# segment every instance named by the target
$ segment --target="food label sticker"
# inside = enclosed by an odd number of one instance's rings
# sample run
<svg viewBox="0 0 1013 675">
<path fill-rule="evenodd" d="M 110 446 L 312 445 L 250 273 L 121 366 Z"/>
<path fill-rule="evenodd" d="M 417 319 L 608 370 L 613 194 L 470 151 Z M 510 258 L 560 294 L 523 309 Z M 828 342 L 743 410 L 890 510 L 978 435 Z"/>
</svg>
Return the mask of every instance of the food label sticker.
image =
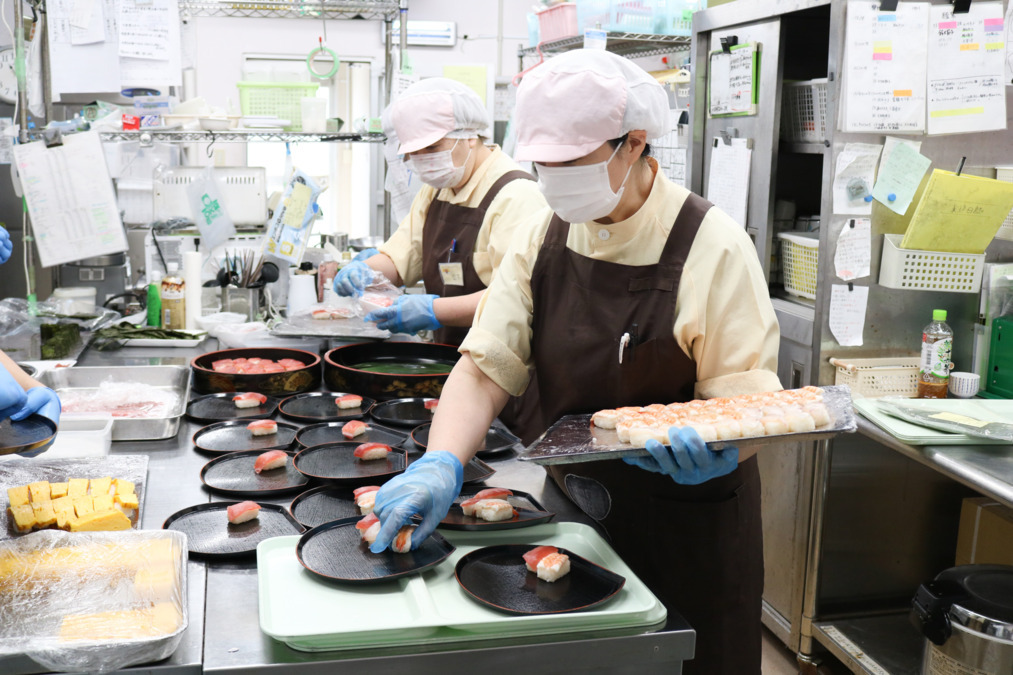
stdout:
<svg viewBox="0 0 1013 675">
<path fill-rule="evenodd" d="M 986 426 L 990 423 L 957 414 L 945 412 L 935 413 L 929 416 L 933 418 L 958 423 L 977 428 L 981 428 Z"/>
<path fill-rule="evenodd" d="M 464 286 L 464 276 L 462 263 L 457 262 L 447 262 L 438 264 L 441 277 L 445 286 Z"/>
</svg>

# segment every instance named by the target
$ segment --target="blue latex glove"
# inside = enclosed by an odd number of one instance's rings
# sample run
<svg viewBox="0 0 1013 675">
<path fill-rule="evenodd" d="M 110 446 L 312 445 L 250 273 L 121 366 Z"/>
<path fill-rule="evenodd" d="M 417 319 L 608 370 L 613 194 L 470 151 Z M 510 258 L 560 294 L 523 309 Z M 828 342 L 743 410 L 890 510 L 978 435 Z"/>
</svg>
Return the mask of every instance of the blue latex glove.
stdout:
<svg viewBox="0 0 1013 675">
<path fill-rule="evenodd" d="M 0 265 L 8 261 L 12 253 L 13 243 L 7 230 L 0 225 Z"/>
<path fill-rule="evenodd" d="M 353 260 L 342 268 L 334 278 L 333 287 L 334 292 L 341 296 L 358 296 L 362 295 L 366 286 L 372 282 L 375 273 L 373 269 L 361 260 Z"/>
<path fill-rule="evenodd" d="M 421 515 L 423 520 L 412 536 L 412 549 L 418 548 L 446 515 L 463 486 L 463 466 L 452 453 L 444 451 L 428 451 L 420 459 L 409 465 L 405 472 L 384 484 L 376 494 L 374 510 L 382 525 L 375 542 L 369 547 L 372 552 L 379 553 L 388 548 L 401 527 L 409 522 L 413 515 Z"/>
<path fill-rule="evenodd" d="M 377 255 L 380 253 L 378 249 L 374 248 L 369 248 L 360 252 L 352 258 L 353 261 L 364 261 L 375 255 Z"/>
<path fill-rule="evenodd" d="M 407 294 L 399 297 L 395 303 L 389 307 L 371 312 L 364 317 L 365 321 L 375 322 L 378 328 L 396 333 L 413 333 L 423 330 L 435 330 L 443 326 L 434 314 L 433 303 L 437 295 Z"/>
<path fill-rule="evenodd" d="M 27 391 L 25 404 L 16 412 L 10 416 L 13 421 L 19 421 L 34 413 L 42 415 L 58 424 L 60 419 L 61 403 L 55 391 L 47 387 L 39 386 L 31 388 Z"/>
<path fill-rule="evenodd" d="M 624 462 L 648 471 L 665 474 L 671 477 L 677 484 L 692 485 L 703 483 L 713 478 L 729 474 L 737 468 L 739 452 L 738 448 L 729 446 L 717 451 L 709 450 L 696 431 L 690 428 L 670 427 L 668 433 L 671 448 L 667 447 L 655 440 L 648 440 L 645 446 L 651 456 L 646 457 L 623 457 Z"/>
<path fill-rule="evenodd" d="M 6 369 L 0 366 L 0 420 L 9 418 L 26 404 L 27 396 L 23 388 Z"/>
</svg>

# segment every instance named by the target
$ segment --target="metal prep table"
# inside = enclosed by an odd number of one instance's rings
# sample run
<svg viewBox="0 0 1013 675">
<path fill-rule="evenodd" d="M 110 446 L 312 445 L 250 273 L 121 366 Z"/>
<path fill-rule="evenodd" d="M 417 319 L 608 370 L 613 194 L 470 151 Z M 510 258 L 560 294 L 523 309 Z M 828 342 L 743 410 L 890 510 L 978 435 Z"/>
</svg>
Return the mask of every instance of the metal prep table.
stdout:
<svg viewBox="0 0 1013 675">
<path fill-rule="evenodd" d="M 188 565 L 189 626 L 174 656 L 160 663 L 130 669 L 164 675 L 178 675 L 208 672 L 219 674 L 296 672 L 305 674 L 350 672 L 366 665 L 374 673 L 440 674 L 479 667 L 488 675 L 516 672 L 519 667 L 530 673 L 572 672 L 655 673 L 677 674 L 694 652 L 695 634 L 682 617 L 670 609 L 666 627 L 659 632 L 608 638 L 557 637 L 560 641 L 515 640 L 483 642 L 481 647 L 408 648 L 399 653 L 388 649 L 381 651 L 305 653 L 294 650 L 260 632 L 256 562 L 252 560 L 240 563 L 204 563 L 191 561 Z M 197 475 L 209 458 L 194 451 L 190 439 L 200 425 L 184 418 L 174 440 L 113 443 L 112 454 L 147 454 L 150 459 L 142 525 L 146 529 L 160 528 L 165 518 L 181 508 L 219 498 L 204 490 Z M 514 454 L 488 461 L 498 472 L 487 481 L 491 485 L 502 485 L 528 492 L 559 519 L 593 524 L 557 489 L 539 465 L 517 461 Z M 78 366 L 185 365 L 196 355 L 217 349 L 216 341 L 210 338 L 196 348 L 129 348 L 114 352 L 86 351 Z M 2 672 L 17 675 L 42 672 L 30 659 L 20 658 L 0 662 Z M 295 495 L 276 500 L 257 500 L 288 505 Z"/>
</svg>

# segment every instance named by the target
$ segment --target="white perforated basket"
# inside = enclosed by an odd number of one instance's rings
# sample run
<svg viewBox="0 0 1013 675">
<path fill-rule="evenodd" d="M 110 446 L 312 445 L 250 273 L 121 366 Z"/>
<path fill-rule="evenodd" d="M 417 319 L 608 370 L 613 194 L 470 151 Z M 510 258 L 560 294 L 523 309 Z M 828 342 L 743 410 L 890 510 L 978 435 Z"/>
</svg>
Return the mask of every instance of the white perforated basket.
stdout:
<svg viewBox="0 0 1013 675">
<path fill-rule="evenodd" d="M 889 288 L 908 290 L 924 290 L 966 293 L 977 293 L 980 289 L 985 258 L 985 254 L 974 254 L 928 251 L 899 248 L 903 235 L 885 234 L 880 271 L 879 284 Z"/>
<path fill-rule="evenodd" d="M 894 357 L 886 358 L 850 359 L 846 361 L 831 358 L 830 363 L 835 366 L 835 385 L 848 385 L 854 397 L 876 398 L 886 396 L 914 397 L 917 393 L 917 384 L 920 361 L 919 357 Z"/>
<path fill-rule="evenodd" d="M 816 299 L 818 273 L 818 233 L 782 232 L 777 235 L 781 241 L 781 261 L 783 273 L 783 281 L 785 290 L 794 295 L 811 299 Z"/>
<path fill-rule="evenodd" d="M 784 83 L 781 116 L 781 132 L 782 140 L 793 142 L 822 142 L 828 138 L 827 117 L 828 78 L 821 78 L 805 81 Z"/>
</svg>

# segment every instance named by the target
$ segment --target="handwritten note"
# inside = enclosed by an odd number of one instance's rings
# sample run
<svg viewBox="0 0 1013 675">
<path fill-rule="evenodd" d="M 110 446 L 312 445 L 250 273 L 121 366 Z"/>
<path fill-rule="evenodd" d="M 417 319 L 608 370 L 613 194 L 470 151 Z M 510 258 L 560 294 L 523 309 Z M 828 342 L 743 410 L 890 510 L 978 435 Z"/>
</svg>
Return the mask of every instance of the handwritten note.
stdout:
<svg viewBox="0 0 1013 675">
<path fill-rule="evenodd" d="M 731 48 L 730 52 L 716 52 L 711 54 L 710 60 L 709 89 L 709 112 L 710 116 L 742 114 L 756 114 L 755 101 L 757 45 L 751 44 L 743 44 Z"/>
<path fill-rule="evenodd" d="M 907 144 L 902 143 L 894 146 L 889 156 L 882 164 L 872 193 L 874 198 L 896 213 L 903 215 L 907 212 L 923 176 L 931 164 L 931 160 L 924 156 Z"/>
<path fill-rule="evenodd" d="M 934 169 L 901 243 L 902 248 L 977 254 L 983 253 L 1013 207 L 1013 184 L 965 174 L 958 176 L 951 172 Z"/>
<path fill-rule="evenodd" d="M 880 144 L 848 143 L 838 155 L 833 185 L 833 207 L 835 213 L 846 214 L 867 215 L 871 214 L 871 203 L 864 198 L 871 193 L 875 177 L 876 168 L 882 148 Z"/>
<path fill-rule="evenodd" d="M 178 13 L 174 18 L 170 12 L 170 3 L 166 0 L 149 0 L 143 3 L 132 0 L 120 0 L 119 25 L 119 54 L 123 57 L 156 60 L 169 60 L 170 19 L 178 21 Z"/>
<path fill-rule="evenodd" d="M 852 285 L 850 291 L 848 285 L 833 284 L 831 291 L 831 301 L 829 313 L 829 326 L 834 337 L 841 346 L 861 346 L 863 342 L 863 334 L 869 289 L 865 286 Z"/>
<path fill-rule="evenodd" d="M 975 132 L 1006 128 L 1004 69 L 1005 46 L 1003 36 L 1003 8 L 1001 2 L 974 2 L 967 14 L 954 14 L 949 6 L 938 5 L 931 7 L 928 56 L 928 134 Z"/>
<path fill-rule="evenodd" d="M 847 4 L 845 76 L 845 131 L 860 132 L 890 131 L 899 132 L 919 132 L 925 128 L 926 72 L 926 32 L 928 28 L 928 3 L 907 2 L 899 3 L 895 12 L 879 12 L 879 4 L 858 0 L 852 0 Z"/>
<path fill-rule="evenodd" d="M 836 275 L 843 280 L 851 280 L 868 276 L 870 272 L 871 250 L 871 220 L 866 217 L 846 220 L 839 236 L 834 260 Z"/>
<path fill-rule="evenodd" d="M 705 197 L 739 223 L 745 227 L 747 223 L 747 210 L 751 152 L 745 139 L 732 139 L 732 145 L 725 144 L 720 138 L 714 138 Z"/>
</svg>

